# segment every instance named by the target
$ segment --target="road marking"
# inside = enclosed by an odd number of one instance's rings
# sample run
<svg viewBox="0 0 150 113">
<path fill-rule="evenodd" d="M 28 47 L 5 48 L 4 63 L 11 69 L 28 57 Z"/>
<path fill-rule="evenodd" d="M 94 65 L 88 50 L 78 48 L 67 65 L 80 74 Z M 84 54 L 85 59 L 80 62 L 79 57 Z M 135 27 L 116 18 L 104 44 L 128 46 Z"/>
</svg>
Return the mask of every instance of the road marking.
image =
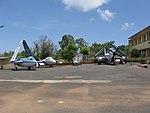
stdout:
<svg viewBox="0 0 150 113">
<path fill-rule="evenodd" d="M 63 101 L 58 101 L 59 104 L 63 104 L 65 102 Z"/>
<path fill-rule="evenodd" d="M 65 79 L 63 78 L 70 79 L 76 78 L 80 79 L 83 77 L 81 76 L 57 76 L 53 78 L 60 79 Z"/>
<path fill-rule="evenodd" d="M 69 79 L 78 78 L 82 78 L 82 76 L 65 76 L 65 78 L 71 78 Z"/>
<path fill-rule="evenodd" d="M 0 82 L 10 82 L 25 83 L 40 83 L 49 84 L 64 83 L 82 83 L 86 84 L 87 83 L 110 83 L 113 81 L 109 80 L 82 80 L 84 79 L 76 80 L 6 80 L 0 79 Z"/>
<path fill-rule="evenodd" d="M 41 100 L 38 100 L 37 103 L 43 103 L 45 101 Z"/>
</svg>

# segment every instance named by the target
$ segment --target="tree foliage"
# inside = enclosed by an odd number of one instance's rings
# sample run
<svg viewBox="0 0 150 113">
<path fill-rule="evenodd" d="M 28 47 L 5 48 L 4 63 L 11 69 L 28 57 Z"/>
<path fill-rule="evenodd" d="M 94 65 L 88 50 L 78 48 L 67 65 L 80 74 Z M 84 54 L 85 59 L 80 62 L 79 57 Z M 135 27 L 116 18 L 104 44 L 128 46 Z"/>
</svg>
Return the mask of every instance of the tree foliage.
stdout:
<svg viewBox="0 0 150 113">
<path fill-rule="evenodd" d="M 39 41 L 34 41 L 33 44 L 33 51 L 32 49 L 33 55 L 36 57 L 34 58 L 38 60 L 39 59 L 41 55 L 40 48 Z"/>
<path fill-rule="evenodd" d="M 121 45 L 120 44 L 119 49 L 127 55 L 129 54 L 128 49 L 129 51 L 128 46 L 129 45 Z"/>
<path fill-rule="evenodd" d="M 75 44 L 74 37 L 71 35 L 65 35 L 61 37 L 63 38 L 61 39 L 63 40 L 59 41 L 59 46 L 60 44 L 61 49 L 63 49 L 69 45 L 70 43 Z"/>
<path fill-rule="evenodd" d="M 94 42 L 90 48 L 90 51 L 92 55 L 94 55 L 105 45 L 103 44 L 102 44 Z"/>
<path fill-rule="evenodd" d="M 0 55 L 3 57 L 11 57 L 11 52 L 6 52 L 6 51 Z"/>
<path fill-rule="evenodd" d="M 20 58 L 25 58 L 26 57 L 25 52 L 26 51 L 22 51 L 18 53 L 17 57 Z"/>
<path fill-rule="evenodd" d="M 73 57 L 75 57 L 77 50 L 78 49 L 76 45 L 70 42 L 69 44 L 62 49 L 61 50 L 60 52 L 63 59 L 65 59 L 71 62 L 73 61 Z"/>
<path fill-rule="evenodd" d="M 0 55 L 2 56 L 0 57 L 7 57 L 11 58 L 14 53 L 15 52 L 6 52 L 6 51 Z M 18 53 L 17 58 L 22 58 L 26 57 L 25 52 L 26 51 L 22 51 Z"/>
<path fill-rule="evenodd" d="M 45 58 L 53 55 L 54 54 L 55 46 L 53 42 L 49 39 L 48 40 L 47 36 L 41 36 L 40 39 L 32 43 L 34 44 L 33 49 L 33 53 L 37 60 L 38 59 L 41 58 L 39 59 L 44 59 Z"/>
<path fill-rule="evenodd" d="M 88 46 L 88 43 L 82 38 L 78 38 L 80 39 L 76 39 L 76 43 L 79 48 L 81 48 L 85 46 Z"/>
<path fill-rule="evenodd" d="M 76 54 L 78 47 L 77 47 L 73 36 L 71 35 L 66 35 L 62 36 L 62 38 L 60 42 L 59 40 L 59 44 L 61 48 L 60 50 L 60 54 L 62 58 L 68 60 L 70 62 L 72 62 L 73 58 Z"/>
<path fill-rule="evenodd" d="M 82 53 L 84 55 L 89 55 L 90 49 L 88 46 L 84 46 L 83 48 L 82 46 L 80 53 Z"/>
<path fill-rule="evenodd" d="M 140 57 L 140 51 L 137 49 L 133 49 L 131 52 L 131 56 L 134 58 L 136 58 Z"/>
<path fill-rule="evenodd" d="M 42 36 L 40 40 L 41 44 L 40 43 L 41 49 L 41 59 L 43 59 L 52 55 L 53 54 L 54 46 L 53 42 L 49 39 L 48 40 L 46 36 Z"/>
</svg>

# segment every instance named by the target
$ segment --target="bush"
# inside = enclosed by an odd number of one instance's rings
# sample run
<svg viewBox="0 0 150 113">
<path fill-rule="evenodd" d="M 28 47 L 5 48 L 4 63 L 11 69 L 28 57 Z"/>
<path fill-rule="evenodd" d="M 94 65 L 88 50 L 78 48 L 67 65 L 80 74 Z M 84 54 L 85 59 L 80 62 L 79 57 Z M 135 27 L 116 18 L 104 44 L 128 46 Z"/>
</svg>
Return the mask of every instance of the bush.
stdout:
<svg viewBox="0 0 150 113">
<path fill-rule="evenodd" d="M 135 58 L 139 58 L 140 56 L 140 51 L 136 49 L 133 49 L 131 52 L 131 56 Z"/>
<path fill-rule="evenodd" d="M 145 61 L 144 58 L 131 58 L 127 59 L 127 62 L 144 62 Z"/>
</svg>

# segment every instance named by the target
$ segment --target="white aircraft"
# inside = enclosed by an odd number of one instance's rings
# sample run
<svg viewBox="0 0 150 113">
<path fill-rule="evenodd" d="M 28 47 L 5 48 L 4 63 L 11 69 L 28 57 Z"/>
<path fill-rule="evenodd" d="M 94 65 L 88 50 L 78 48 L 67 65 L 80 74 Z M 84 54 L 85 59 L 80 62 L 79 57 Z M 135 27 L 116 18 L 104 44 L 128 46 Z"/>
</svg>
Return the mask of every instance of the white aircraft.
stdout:
<svg viewBox="0 0 150 113">
<path fill-rule="evenodd" d="M 73 66 L 78 65 L 76 66 L 81 65 L 81 61 L 83 57 L 83 54 L 80 53 L 80 48 L 79 48 L 76 55 L 73 59 Z"/>
<path fill-rule="evenodd" d="M 107 48 L 109 49 L 105 48 L 110 44 L 107 44 L 102 48 L 100 50 L 95 56 L 98 61 L 98 65 L 101 65 L 102 63 L 105 64 L 116 64 L 117 62 L 121 64 L 124 64 L 124 61 L 122 60 L 124 60 L 126 56 L 120 49 L 119 51 L 119 47 L 120 46 L 116 47 L 115 46 L 111 44 L 111 46 L 114 48 Z M 104 52 L 104 56 L 100 57 L 99 56 L 100 52 L 101 53 Z"/>
<path fill-rule="evenodd" d="M 41 64 L 41 62 L 45 64 L 43 65 L 50 65 L 48 66 L 53 67 L 54 64 L 56 64 L 56 60 L 55 60 L 51 57 L 46 57 L 46 58 L 40 61 L 39 60 L 39 64 Z"/>
<path fill-rule="evenodd" d="M 16 48 L 14 53 L 11 59 L 10 58 L 10 62 L 14 63 L 14 69 L 17 70 L 17 66 L 26 67 L 28 67 L 28 69 L 32 69 L 31 68 L 35 69 L 38 64 L 34 57 L 33 56 L 25 40 L 22 40 L 19 44 L 17 48 Z M 23 45 L 25 52 L 26 58 L 17 58 L 17 55 L 20 49 L 22 44 L 23 44 Z"/>
</svg>

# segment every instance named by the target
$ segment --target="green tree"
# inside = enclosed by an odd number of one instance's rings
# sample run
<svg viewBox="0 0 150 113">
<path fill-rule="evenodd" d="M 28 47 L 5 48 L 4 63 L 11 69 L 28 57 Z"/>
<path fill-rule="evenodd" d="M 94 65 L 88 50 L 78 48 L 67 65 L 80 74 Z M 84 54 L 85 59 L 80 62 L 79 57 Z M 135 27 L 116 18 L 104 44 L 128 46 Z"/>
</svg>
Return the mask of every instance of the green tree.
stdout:
<svg viewBox="0 0 150 113">
<path fill-rule="evenodd" d="M 92 56 L 93 54 L 95 57 L 95 54 L 99 52 L 101 48 L 105 46 L 107 43 L 107 47 L 105 48 L 111 48 L 112 46 L 113 44 L 114 46 L 115 41 L 109 41 L 111 42 L 101 43 L 103 44 L 94 42 L 90 48 L 90 52 Z M 103 51 L 101 54 L 100 52 L 100 55 L 104 55 Z"/>
<path fill-rule="evenodd" d="M 123 45 L 119 46 L 119 49 L 127 55 L 128 55 L 129 52 L 127 51 L 129 51 L 128 46 L 129 45 Z"/>
<path fill-rule="evenodd" d="M 61 48 L 60 51 L 60 56 L 64 59 L 68 60 L 70 62 L 71 61 L 72 63 L 73 58 L 76 54 L 78 48 L 77 47 L 73 36 L 71 35 L 66 35 L 62 36 L 62 38 L 60 42 L 59 40 L 59 44 Z"/>
<path fill-rule="evenodd" d="M 90 51 L 92 55 L 95 55 L 103 46 L 103 44 L 99 44 L 95 42 L 94 42 L 90 48 Z"/>
<path fill-rule="evenodd" d="M 10 52 L 5 52 L 7 51 L 3 52 L 1 56 L 6 57 L 10 57 Z"/>
<path fill-rule="evenodd" d="M 140 51 L 137 49 L 133 49 L 131 52 L 131 56 L 135 58 L 141 57 L 140 56 Z"/>
<path fill-rule="evenodd" d="M 76 39 L 76 44 L 77 44 L 79 48 L 81 48 L 85 46 L 88 46 L 88 43 L 82 38 L 78 38 L 80 39 Z"/>
<path fill-rule="evenodd" d="M 25 52 L 26 51 L 22 51 L 18 53 L 17 58 L 25 58 L 26 57 Z"/>
<path fill-rule="evenodd" d="M 109 42 L 104 43 L 103 42 L 102 47 L 107 44 L 107 48 L 106 46 L 107 50 L 108 48 L 112 48 L 113 45 L 116 46 L 114 45 L 115 41 L 111 41 Z"/>
<path fill-rule="evenodd" d="M 41 36 L 40 43 L 41 55 L 41 59 L 43 59 L 52 55 L 53 54 L 54 46 L 53 42 L 49 39 L 48 40 L 47 36 Z"/>
<path fill-rule="evenodd" d="M 53 55 L 51 56 L 55 59 L 57 59 L 61 58 L 59 55 L 59 50 L 57 45 L 54 45 Z"/>
<path fill-rule="evenodd" d="M 62 49 L 61 49 L 60 53 L 61 53 L 62 58 L 68 60 L 70 62 L 71 62 L 73 61 L 73 57 L 75 57 L 78 47 L 73 43 L 70 42 L 67 46 Z"/>
<path fill-rule="evenodd" d="M 36 59 L 40 59 L 38 58 L 43 59 L 50 56 L 54 55 L 55 46 L 53 42 L 49 39 L 48 40 L 47 36 L 41 36 L 40 39 L 32 43 L 34 44 L 34 45 L 32 50 L 34 55 L 36 58 Z"/>
<path fill-rule="evenodd" d="M 71 35 L 65 35 L 61 37 L 63 38 L 61 39 L 63 40 L 59 41 L 59 46 L 60 44 L 61 49 L 63 49 L 69 45 L 67 44 L 73 43 L 71 44 L 75 44 L 74 37 Z"/>
<path fill-rule="evenodd" d="M 82 46 L 80 53 L 82 53 L 84 55 L 89 55 L 90 49 L 89 47 L 85 46 L 83 48 Z"/>
<path fill-rule="evenodd" d="M 41 55 L 40 47 L 39 42 L 40 41 L 34 41 L 33 44 L 33 48 L 32 52 L 36 60 L 39 60 Z"/>
</svg>

